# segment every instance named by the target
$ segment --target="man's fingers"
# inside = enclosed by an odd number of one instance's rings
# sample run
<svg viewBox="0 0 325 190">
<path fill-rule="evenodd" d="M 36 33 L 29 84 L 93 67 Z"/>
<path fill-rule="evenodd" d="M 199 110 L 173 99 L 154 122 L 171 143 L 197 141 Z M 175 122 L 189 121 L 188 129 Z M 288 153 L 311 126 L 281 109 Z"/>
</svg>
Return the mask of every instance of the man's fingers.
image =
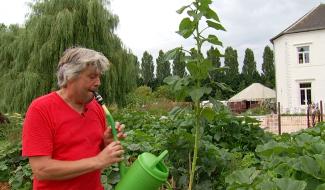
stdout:
<svg viewBox="0 0 325 190">
<path fill-rule="evenodd" d="M 114 141 L 110 143 L 109 146 L 109 147 L 113 147 L 121 144 L 120 141 Z"/>
<path fill-rule="evenodd" d="M 122 130 L 126 127 L 124 126 L 126 125 L 122 124 L 118 126 L 118 130 L 119 132 L 124 131 Z"/>
<path fill-rule="evenodd" d="M 121 157 L 124 153 L 124 150 L 119 150 L 115 152 L 112 154 L 115 156 Z"/>
<path fill-rule="evenodd" d="M 126 138 L 127 136 L 127 134 L 120 132 L 122 133 L 118 133 L 118 138 Z"/>
</svg>

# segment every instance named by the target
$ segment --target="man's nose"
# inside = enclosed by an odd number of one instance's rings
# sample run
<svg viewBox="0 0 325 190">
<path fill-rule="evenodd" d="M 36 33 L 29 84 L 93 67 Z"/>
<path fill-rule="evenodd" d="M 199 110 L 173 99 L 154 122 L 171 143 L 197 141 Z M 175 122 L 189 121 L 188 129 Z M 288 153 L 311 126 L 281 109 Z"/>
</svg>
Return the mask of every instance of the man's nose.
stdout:
<svg viewBox="0 0 325 190">
<path fill-rule="evenodd" d="M 95 86 L 97 86 L 97 87 L 101 85 L 101 82 L 100 77 L 97 77 L 95 82 Z"/>
</svg>

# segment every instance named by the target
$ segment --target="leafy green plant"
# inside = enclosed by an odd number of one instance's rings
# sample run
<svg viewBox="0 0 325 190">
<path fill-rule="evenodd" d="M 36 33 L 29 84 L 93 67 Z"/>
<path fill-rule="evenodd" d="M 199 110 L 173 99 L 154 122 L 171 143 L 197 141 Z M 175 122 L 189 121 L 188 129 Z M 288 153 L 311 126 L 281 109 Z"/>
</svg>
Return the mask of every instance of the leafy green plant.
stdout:
<svg viewBox="0 0 325 190">
<path fill-rule="evenodd" d="M 153 102 L 154 98 L 152 93 L 152 89 L 150 87 L 146 86 L 141 86 L 137 88 L 132 92 L 127 95 L 127 104 L 132 107 L 132 106 L 134 107 L 138 106 L 142 106 L 145 104 L 149 104 L 147 103 Z"/>
<path fill-rule="evenodd" d="M 297 133 L 281 135 L 263 144 L 261 144 L 256 147 L 255 154 L 260 161 L 255 167 L 250 167 L 243 169 L 236 170 L 225 178 L 228 185 L 228 189 L 268 189 L 281 190 L 294 189 L 305 190 L 324 189 L 325 183 L 325 140 L 324 136 L 325 128 L 324 123 L 320 123 L 315 127 Z"/>
<path fill-rule="evenodd" d="M 19 143 L 15 143 L 13 144 L 8 144 L 0 150 L 0 181 L 9 181 L 9 183 L 11 187 L 11 189 L 16 190 L 27 190 L 31 189 L 32 185 L 32 172 L 30 167 L 28 163 L 28 159 L 21 156 L 21 144 Z"/>
<path fill-rule="evenodd" d="M 215 69 L 212 64 L 211 60 L 203 57 L 202 50 L 204 43 L 210 43 L 217 46 L 222 46 L 222 42 L 213 34 L 205 35 L 205 31 L 209 29 L 217 31 L 220 30 L 225 30 L 221 24 L 218 15 L 209 7 L 213 0 L 196 0 L 191 3 L 180 8 L 177 13 L 181 14 L 186 10 L 187 16 L 180 22 L 178 34 L 187 39 L 191 36 L 195 39 L 196 46 L 190 50 L 186 50 L 181 47 L 176 48 L 166 53 L 166 59 L 173 59 L 184 53 L 188 55 L 183 56 L 186 62 L 186 68 L 189 72 L 189 75 L 181 78 L 177 76 L 168 77 L 163 81 L 172 86 L 173 91 L 177 93 L 177 98 L 183 98 L 189 96 L 193 102 L 194 112 L 194 118 L 193 125 L 195 126 L 194 139 L 194 144 L 193 153 L 189 155 L 193 160 L 190 167 L 188 189 L 191 190 L 193 185 L 195 173 L 197 169 L 198 150 L 200 145 L 202 122 L 202 118 L 208 118 L 211 114 L 211 110 L 200 107 L 200 100 L 205 94 L 209 95 L 213 89 L 209 85 L 203 82 L 210 77 L 210 72 Z M 216 47 L 213 53 L 220 57 L 220 53 Z M 225 87 L 221 83 L 212 82 L 211 84 Z M 201 29 L 202 23 L 205 23 L 205 28 Z"/>
<path fill-rule="evenodd" d="M 174 96 L 171 91 L 169 86 L 165 85 L 161 85 L 163 86 L 159 86 L 153 93 L 153 96 L 156 98 L 165 98 L 170 100 L 174 100 Z"/>
<path fill-rule="evenodd" d="M 14 142 L 19 141 L 21 137 L 22 123 L 23 120 L 22 115 L 21 115 L 17 113 L 14 113 L 10 114 L 5 114 L 5 116 L 9 119 L 10 123 L 0 124 L 0 140 L 5 140 L 10 142 Z"/>
</svg>

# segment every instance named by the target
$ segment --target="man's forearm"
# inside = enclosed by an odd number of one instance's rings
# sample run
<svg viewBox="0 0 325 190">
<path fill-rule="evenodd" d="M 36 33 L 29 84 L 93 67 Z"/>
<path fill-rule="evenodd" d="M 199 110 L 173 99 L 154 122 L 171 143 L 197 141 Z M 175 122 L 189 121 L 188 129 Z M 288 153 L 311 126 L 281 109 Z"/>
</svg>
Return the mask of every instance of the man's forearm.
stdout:
<svg viewBox="0 0 325 190">
<path fill-rule="evenodd" d="M 33 170 L 34 176 L 39 180 L 62 180 L 69 179 L 88 173 L 96 170 L 101 169 L 101 167 L 96 160 L 96 157 L 88 158 L 80 160 L 74 161 L 65 161 L 55 160 L 47 157 L 45 158 L 37 158 L 43 160 L 33 160 L 33 158 L 30 158 L 31 165 L 34 165 Z M 34 162 L 39 162 L 43 163 L 41 165 Z"/>
</svg>

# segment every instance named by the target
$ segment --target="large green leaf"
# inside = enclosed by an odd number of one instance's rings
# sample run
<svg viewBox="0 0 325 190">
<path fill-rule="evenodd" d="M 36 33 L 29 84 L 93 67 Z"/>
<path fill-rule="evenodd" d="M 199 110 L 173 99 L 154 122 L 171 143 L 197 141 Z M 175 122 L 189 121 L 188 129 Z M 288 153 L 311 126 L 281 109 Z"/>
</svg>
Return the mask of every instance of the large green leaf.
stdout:
<svg viewBox="0 0 325 190">
<path fill-rule="evenodd" d="M 201 6 L 205 7 L 209 7 L 207 6 L 212 3 L 212 0 L 199 0 L 199 1 L 201 4 Z"/>
<path fill-rule="evenodd" d="M 170 76 L 165 78 L 164 81 L 166 84 L 171 85 L 175 84 L 179 79 L 180 81 L 180 77 L 176 75 L 172 76 Z"/>
<path fill-rule="evenodd" d="M 316 190 L 324 190 L 325 188 L 325 183 L 323 184 L 322 184 L 318 186 L 317 186 Z"/>
<path fill-rule="evenodd" d="M 183 87 L 186 87 L 189 83 L 189 79 L 186 77 L 182 78 L 181 78 L 178 80 L 176 82 L 173 86 L 172 88 L 174 91 L 178 91 L 183 89 Z"/>
<path fill-rule="evenodd" d="M 325 153 L 325 142 L 323 141 L 319 141 L 321 142 L 314 143 L 310 145 L 310 149 L 311 153 L 317 154 L 321 154 Z"/>
<path fill-rule="evenodd" d="M 233 173 L 226 177 L 226 183 L 231 184 L 245 184 L 249 185 L 253 183 L 254 180 L 257 176 L 259 172 L 257 171 L 255 167 L 251 167 L 253 168 L 248 168 L 241 170 L 237 170 L 233 172 Z"/>
<path fill-rule="evenodd" d="M 278 154 L 285 152 L 293 152 L 292 147 L 291 147 L 284 143 L 279 143 L 272 140 L 273 141 L 271 141 L 267 143 L 262 145 L 258 145 L 256 148 L 256 153 L 257 153 L 261 156 L 270 157 L 271 155 Z"/>
<path fill-rule="evenodd" d="M 209 60 L 204 60 L 201 64 L 197 62 L 192 61 L 187 64 L 187 68 L 190 73 L 190 74 L 194 79 L 198 80 L 202 80 L 207 78 L 209 74 L 209 72 L 213 67 L 212 62 Z"/>
<path fill-rule="evenodd" d="M 315 160 L 317 163 L 317 164 L 320 168 L 320 175 L 323 176 L 321 177 L 325 179 L 325 155 L 323 154 L 316 154 L 318 155 L 314 155 Z"/>
<path fill-rule="evenodd" d="M 320 137 L 319 136 L 315 137 L 306 133 L 304 133 L 297 135 L 295 138 L 295 140 L 297 144 L 299 147 L 308 146 L 309 144 L 316 143 L 320 141 Z"/>
<path fill-rule="evenodd" d="M 259 190 L 278 190 L 276 184 L 274 182 L 267 180 L 265 180 L 263 181 L 256 186 L 256 189 Z"/>
<path fill-rule="evenodd" d="M 274 181 L 280 190 L 304 190 L 306 186 L 307 185 L 305 181 L 293 180 L 295 179 L 287 178 L 282 178 L 280 179 L 274 179 Z"/>
<path fill-rule="evenodd" d="M 212 108 L 206 107 L 202 109 L 201 116 L 202 116 L 210 122 L 212 122 L 214 118 L 215 114 L 215 113 Z"/>
<path fill-rule="evenodd" d="M 179 13 L 177 14 L 182 14 L 185 9 L 191 6 L 189 5 L 185 6 L 183 6 L 175 12 Z"/>
<path fill-rule="evenodd" d="M 192 35 L 195 29 L 195 25 L 194 22 L 191 21 L 190 18 L 186 17 L 188 18 L 184 18 L 181 22 L 179 26 L 179 31 L 177 33 L 184 37 L 186 39 Z"/>
<path fill-rule="evenodd" d="M 317 178 L 317 179 L 321 179 L 321 176 L 319 176 L 320 168 L 316 160 L 309 156 L 302 156 L 298 158 L 297 159 L 292 161 L 292 163 L 291 163 L 293 168 L 299 171 L 302 171 Z"/>
<path fill-rule="evenodd" d="M 208 19 L 212 19 L 217 22 L 220 22 L 218 15 L 213 10 L 209 8 L 207 8 L 203 13 L 204 16 Z"/>
<path fill-rule="evenodd" d="M 207 39 L 207 41 L 215 45 L 223 46 L 222 42 L 220 41 L 219 40 L 215 35 L 209 35 Z"/>
<path fill-rule="evenodd" d="M 182 52 L 182 47 L 179 47 L 175 48 L 166 52 L 164 55 L 164 61 L 167 61 L 175 59 L 177 55 L 178 55 L 181 50 Z"/>
<path fill-rule="evenodd" d="M 193 101 L 196 102 L 200 101 L 200 99 L 204 94 L 208 94 L 210 93 L 212 89 L 207 87 L 197 87 L 199 88 L 194 88 L 189 91 L 189 93 Z"/>
<path fill-rule="evenodd" d="M 221 30 L 226 31 L 226 29 L 220 24 L 209 20 L 207 21 L 206 21 L 209 27 L 213 28 L 217 30 Z"/>
</svg>

